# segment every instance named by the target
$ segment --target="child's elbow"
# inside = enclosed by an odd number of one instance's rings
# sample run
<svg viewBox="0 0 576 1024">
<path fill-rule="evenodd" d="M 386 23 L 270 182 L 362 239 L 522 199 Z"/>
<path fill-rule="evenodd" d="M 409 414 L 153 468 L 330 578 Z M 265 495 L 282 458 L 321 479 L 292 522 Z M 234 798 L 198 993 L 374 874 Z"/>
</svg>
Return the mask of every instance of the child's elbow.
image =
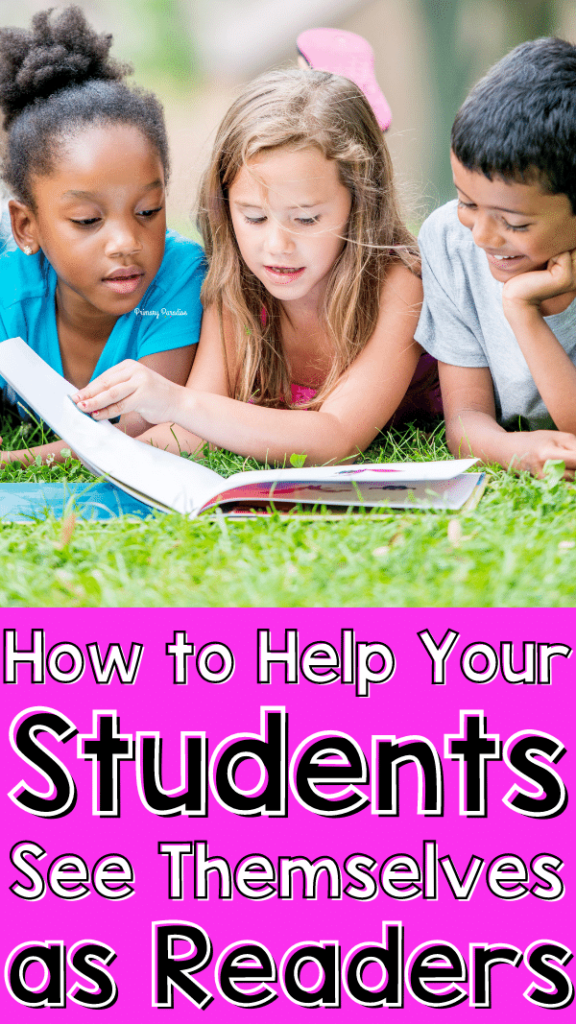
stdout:
<svg viewBox="0 0 576 1024">
<path fill-rule="evenodd" d="M 457 457 L 461 450 L 463 438 L 461 432 L 454 430 L 449 430 L 447 426 L 446 433 L 446 440 L 447 446 L 451 454 Z"/>
<path fill-rule="evenodd" d="M 339 464 L 343 462 L 350 461 L 357 457 L 362 450 L 356 439 L 351 438 L 345 433 L 340 431 L 335 424 L 331 429 L 328 424 L 323 423 L 321 429 L 317 430 L 302 450 L 305 455 L 305 465 L 308 467 Z"/>
<path fill-rule="evenodd" d="M 346 433 L 340 434 L 335 430 L 332 435 L 321 441 L 308 452 L 307 459 L 307 465 L 337 464 L 354 461 L 364 450 L 370 442 L 363 443 L 355 436 L 350 436 Z"/>
<path fill-rule="evenodd" d="M 311 467 L 355 461 L 378 433 L 379 428 L 375 428 L 371 431 L 349 422 L 335 413 L 322 411 L 306 412 L 307 443 L 302 450 L 306 452 L 306 465 Z"/>
<path fill-rule="evenodd" d="M 467 458 L 474 454 L 471 440 L 465 428 L 462 416 L 461 414 L 446 421 L 446 440 L 447 446 L 452 455 L 458 458 Z"/>
</svg>

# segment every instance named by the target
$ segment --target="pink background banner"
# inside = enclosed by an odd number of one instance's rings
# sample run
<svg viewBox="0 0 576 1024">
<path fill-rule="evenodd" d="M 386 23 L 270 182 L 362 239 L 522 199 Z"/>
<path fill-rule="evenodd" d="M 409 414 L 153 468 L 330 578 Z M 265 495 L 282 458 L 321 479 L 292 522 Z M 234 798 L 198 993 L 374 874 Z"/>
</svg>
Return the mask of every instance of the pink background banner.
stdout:
<svg viewBox="0 0 576 1024">
<path fill-rule="evenodd" d="M 371 1008 L 395 1008 L 402 1021 L 428 1020 L 436 1009 L 451 1009 L 451 1019 L 467 1019 L 470 1008 L 484 1008 L 489 1021 L 542 1020 L 548 1009 L 568 1009 L 572 999 L 571 941 L 575 916 L 572 809 L 567 799 L 574 770 L 571 742 L 574 732 L 574 612 L 567 610 L 99 610 L 7 610 L 3 611 L 2 748 L 3 807 L 2 898 L 4 980 L 1 999 L 4 1020 L 27 1021 L 34 1006 L 65 1007 L 66 1019 L 87 1019 L 87 1009 L 100 1008 L 111 1021 L 149 1021 L 168 1009 L 168 1020 L 190 1021 L 200 1009 L 213 1021 L 244 1019 L 248 1008 L 262 1021 L 289 1021 L 314 1007 L 332 1008 L 336 1022 L 363 1020 Z"/>
</svg>

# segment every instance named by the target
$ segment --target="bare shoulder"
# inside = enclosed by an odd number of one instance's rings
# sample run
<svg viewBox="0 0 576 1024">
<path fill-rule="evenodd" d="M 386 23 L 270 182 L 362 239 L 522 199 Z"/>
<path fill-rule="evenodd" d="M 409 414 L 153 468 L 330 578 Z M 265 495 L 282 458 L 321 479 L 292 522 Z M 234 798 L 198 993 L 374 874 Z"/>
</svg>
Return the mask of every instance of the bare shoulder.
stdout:
<svg viewBox="0 0 576 1024">
<path fill-rule="evenodd" d="M 224 345 L 228 359 L 235 358 L 235 345 L 232 313 L 225 308 L 220 313 L 215 303 L 205 309 L 203 313 L 201 339 L 205 339 L 207 343 L 220 348 Z"/>
<path fill-rule="evenodd" d="M 228 343 L 224 324 L 224 345 L 222 336 L 223 332 L 218 311 L 215 305 L 211 305 L 204 310 L 197 356 L 194 362 L 188 382 L 188 386 L 203 391 L 226 395 L 230 394 L 229 381 L 229 371 L 230 357 L 228 351 Z"/>
<path fill-rule="evenodd" d="M 218 337 L 220 332 L 219 327 L 219 319 L 218 312 L 215 303 L 203 309 L 201 334 L 201 338 L 211 340 L 216 337 Z"/>
<path fill-rule="evenodd" d="M 382 300 L 386 302 L 396 300 L 400 308 L 407 306 L 411 308 L 417 307 L 419 309 L 423 296 L 422 280 L 415 271 L 417 269 L 412 270 L 402 263 L 393 263 L 387 271 L 382 291 Z"/>
</svg>

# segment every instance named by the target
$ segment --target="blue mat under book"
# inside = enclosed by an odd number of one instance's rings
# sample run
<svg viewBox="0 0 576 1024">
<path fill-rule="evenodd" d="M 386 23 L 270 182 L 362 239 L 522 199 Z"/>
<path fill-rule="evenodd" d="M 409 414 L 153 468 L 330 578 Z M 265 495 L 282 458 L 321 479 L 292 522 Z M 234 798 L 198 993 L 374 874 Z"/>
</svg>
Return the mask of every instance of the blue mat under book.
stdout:
<svg viewBox="0 0 576 1024">
<path fill-rule="evenodd" d="M 69 483 L 65 481 L 46 483 L 14 483 L 0 484 L 0 522 L 28 522 L 45 519 L 51 515 L 59 519 L 72 512 L 84 520 L 108 520 L 124 514 L 134 515 L 142 519 L 154 514 L 154 509 L 139 501 L 111 483 L 101 482 Z"/>
</svg>

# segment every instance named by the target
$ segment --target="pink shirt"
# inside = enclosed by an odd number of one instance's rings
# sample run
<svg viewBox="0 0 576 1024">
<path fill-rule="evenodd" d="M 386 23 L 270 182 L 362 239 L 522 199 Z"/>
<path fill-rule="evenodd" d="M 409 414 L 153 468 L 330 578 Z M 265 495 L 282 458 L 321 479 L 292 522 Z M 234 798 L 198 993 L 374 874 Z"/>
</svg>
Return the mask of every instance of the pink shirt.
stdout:
<svg viewBox="0 0 576 1024">
<path fill-rule="evenodd" d="M 417 418 L 419 414 L 432 415 L 442 415 L 442 404 L 439 385 L 435 368 L 435 360 L 424 352 L 419 360 L 411 382 L 405 395 L 393 418 L 396 423 L 413 418 Z M 291 383 L 292 404 L 297 405 L 305 404 L 316 396 L 317 390 L 303 385 Z"/>
<path fill-rule="evenodd" d="M 291 385 L 291 391 L 292 403 L 295 405 L 300 405 L 309 401 L 315 397 L 317 392 L 316 389 L 293 383 Z"/>
</svg>

